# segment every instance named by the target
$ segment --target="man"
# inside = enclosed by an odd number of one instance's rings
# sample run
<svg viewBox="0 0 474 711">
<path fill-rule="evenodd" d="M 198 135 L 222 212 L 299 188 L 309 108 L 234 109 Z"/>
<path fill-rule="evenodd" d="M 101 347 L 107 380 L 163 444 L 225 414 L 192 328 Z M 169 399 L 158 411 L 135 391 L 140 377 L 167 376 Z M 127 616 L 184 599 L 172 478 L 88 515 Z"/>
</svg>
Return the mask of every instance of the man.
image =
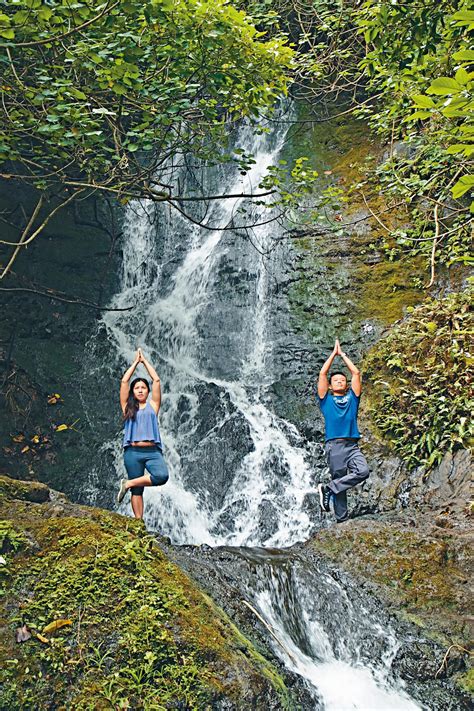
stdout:
<svg viewBox="0 0 474 711">
<path fill-rule="evenodd" d="M 357 416 L 361 391 L 361 377 L 358 369 L 342 350 L 337 339 L 333 351 L 322 367 L 318 381 L 318 401 L 325 420 L 325 450 L 332 480 L 329 485 L 318 484 L 322 510 L 330 512 L 330 499 L 333 498 L 334 510 L 337 522 L 342 522 L 348 518 L 346 491 L 367 479 L 369 475 L 367 462 L 358 445 L 360 435 L 357 424 Z M 346 375 L 340 371 L 333 371 L 328 378 L 328 373 L 336 356 L 340 356 L 351 373 L 351 385 L 348 386 Z"/>
</svg>

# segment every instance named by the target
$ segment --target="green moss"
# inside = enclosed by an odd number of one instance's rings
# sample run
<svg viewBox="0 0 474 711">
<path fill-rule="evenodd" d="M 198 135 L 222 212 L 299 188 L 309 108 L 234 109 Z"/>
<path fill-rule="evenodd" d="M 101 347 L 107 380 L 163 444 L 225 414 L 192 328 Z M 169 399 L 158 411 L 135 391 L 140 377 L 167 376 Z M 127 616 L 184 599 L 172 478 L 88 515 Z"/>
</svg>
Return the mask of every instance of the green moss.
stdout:
<svg viewBox="0 0 474 711">
<path fill-rule="evenodd" d="M 202 593 L 182 571 L 169 561 L 141 523 L 110 513 L 64 503 L 60 508 L 51 504 L 31 504 L 3 497 L 2 506 L 10 540 L 20 542 L 11 551 L 6 577 L 5 611 L 8 622 L 1 635 L 2 654 L 9 661 L 4 667 L 6 695 L 0 706 L 11 709 L 61 707 L 84 709 L 118 708 L 157 709 L 173 708 L 204 709 L 223 697 L 237 701 L 243 696 L 264 690 L 280 699 L 283 707 L 288 706 L 288 696 L 283 680 L 272 667 L 234 627 L 223 612 Z M 71 621 L 53 634 L 44 632 L 46 643 L 35 635 L 56 619 Z M 23 644 L 15 643 L 15 629 L 25 624 L 32 633 L 33 637 Z"/>
<path fill-rule="evenodd" d="M 453 640 L 463 646 L 467 645 L 469 633 L 465 623 L 469 605 L 463 583 L 466 578 L 466 572 L 460 565 L 459 561 L 470 559 L 468 540 L 464 544 L 452 540 L 448 534 L 423 530 L 419 531 L 382 523 L 360 522 L 350 528 L 319 532 L 312 544 L 323 554 L 357 575 L 376 584 L 384 599 L 394 605 L 397 613 L 423 627 L 434 637 L 446 644 L 452 644 Z"/>
<path fill-rule="evenodd" d="M 310 336 L 314 342 L 323 343 L 337 334 L 343 341 L 352 340 L 360 335 L 361 324 L 375 320 L 382 325 L 391 324 L 402 316 L 405 307 L 418 303 L 422 297 L 420 286 L 423 269 L 423 258 L 411 256 L 389 261 L 381 246 L 387 239 L 387 232 L 374 217 L 369 216 L 367 204 L 373 213 L 383 213 L 384 226 L 391 232 L 407 222 L 406 212 L 400 208 L 388 211 L 383 196 L 373 192 L 366 182 L 367 174 L 379 161 L 383 151 L 382 146 L 371 138 L 364 122 L 342 117 L 323 124 L 317 124 L 302 138 L 298 133 L 298 150 L 312 156 L 312 166 L 322 173 L 317 189 L 319 196 L 326 194 L 324 209 L 319 208 L 319 216 L 310 218 L 300 237 L 292 242 L 299 256 L 297 271 L 299 277 L 290 288 L 289 297 L 294 327 Z M 332 324 L 329 334 L 326 319 Z"/>
<path fill-rule="evenodd" d="M 376 319 L 384 324 L 392 324 L 403 316 L 407 306 L 413 306 L 419 303 L 421 296 L 420 288 L 414 284 L 413 273 L 421 275 L 422 267 L 420 259 L 414 258 L 392 261 L 383 261 L 373 264 L 360 263 L 356 266 L 355 278 L 360 284 L 357 309 L 361 316 L 365 314 L 367 318 Z"/>
<path fill-rule="evenodd" d="M 49 498 L 49 488 L 45 485 L 41 483 L 15 480 L 8 477 L 0 475 L 0 497 L 5 497 L 39 503 L 46 502 Z"/>
<path fill-rule="evenodd" d="M 474 694 L 474 667 L 465 674 L 458 676 L 456 680 L 457 684 L 469 694 Z"/>
</svg>

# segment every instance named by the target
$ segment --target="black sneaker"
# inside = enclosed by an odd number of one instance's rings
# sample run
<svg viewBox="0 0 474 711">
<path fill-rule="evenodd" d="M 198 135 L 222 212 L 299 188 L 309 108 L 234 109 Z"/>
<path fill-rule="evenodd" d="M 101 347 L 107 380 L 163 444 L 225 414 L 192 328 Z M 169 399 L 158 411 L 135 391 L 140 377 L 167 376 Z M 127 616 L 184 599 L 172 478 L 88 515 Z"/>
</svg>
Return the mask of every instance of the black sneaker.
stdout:
<svg viewBox="0 0 474 711">
<path fill-rule="evenodd" d="M 322 509 L 326 512 L 330 512 L 330 502 L 331 492 L 328 486 L 322 485 L 324 484 L 319 484 L 318 487 L 320 499 L 320 504 Z"/>
</svg>

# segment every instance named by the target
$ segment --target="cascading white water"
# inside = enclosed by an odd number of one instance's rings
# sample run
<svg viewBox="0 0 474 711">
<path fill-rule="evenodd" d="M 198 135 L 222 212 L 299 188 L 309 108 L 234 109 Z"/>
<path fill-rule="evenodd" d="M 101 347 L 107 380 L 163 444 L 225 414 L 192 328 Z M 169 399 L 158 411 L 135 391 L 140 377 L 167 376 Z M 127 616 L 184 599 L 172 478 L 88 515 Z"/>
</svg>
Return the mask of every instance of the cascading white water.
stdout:
<svg viewBox="0 0 474 711">
<path fill-rule="evenodd" d="M 314 591 L 299 574 L 297 564 L 293 564 L 291 570 L 265 565 L 260 568 L 260 589 L 255 596 L 256 605 L 275 635 L 272 641 L 275 652 L 289 668 L 304 679 L 316 702 L 322 702 L 326 711 L 420 711 L 421 707 L 407 696 L 402 682 L 390 678 L 390 666 L 399 645 L 389 627 L 374 621 L 357 600 L 357 609 L 342 586 L 327 574 L 321 574 L 318 584 L 318 594 L 325 602 L 325 609 L 315 601 Z M 372 656 L 367 655 L 368 639 L 373 647 Z"/>
<path fill-rule="evenodd" d="M 159 369 L 164 387 L 163 404 L 160 421 L 171 480 L 160 490 L 147 490 L 146 523 L 178 543 L 289 545 L 308 536 L 313 525 L 301 505 L 307 493 L 314 490 L 303 440 L 293 426 L 274 415 L 265 401 L 266 387 L 272 383 L 272 347 L 267 334 L 268 310 L 271 305 L 268 286 L 273 257 L 260 254 L 242 232 L 203 229 L 189 223 L 178 213 L 170 213 L 147 203 L 133 203 L 126 211 L 122 287 L 113 304 L 119 308 L 135 303 L 132 313 L 107 313 L 104 320 L 118 362 L 130 362 L 139 344 Z M 210 193 L 218 189 L 224 193 L 259 192 L 257 187 L 268 166 L 276 162 L 286 134 L 281 130 L 277 136 L 255 135 L 248 128 L 241 133 L 240 143 L 255 154 L 256 162 L 244 179 L 237 171 L 210 171 L 205 178 Z M 269 221 L 269 208 L 256 208 L 241 198 L 215 201 L 206 217 L 207 225 L 225 226 L 242 220 L 237 211 L 245 206 L 254 223 Z M 262 252 L 269 251 L 280 229 L 276 221 L 253 228 L 252 238 Z M 221 294 L 228 287 L 218 272 L 231 268 L 235 284 L 226 298 Z M 221 412 L 215 417 L 215 407 L 207 418 L 202 406 L 210 397 Z M 240 289 L 239 280 L 246 286 L 237 307 L 232 306 L 233 291 Z M 241 441 L 227 442 L 227 429 L 239 429 Z M 122 474 L 120 443 L 115 443 L 117 471 Z M 208 490 L 217 467 L 220 487 Z M 235 447 L 231 463 L 225 459 L 227 447 Z M 262 526 L 262 515 L 266 515 L 267 525 Z"/>
</svg>

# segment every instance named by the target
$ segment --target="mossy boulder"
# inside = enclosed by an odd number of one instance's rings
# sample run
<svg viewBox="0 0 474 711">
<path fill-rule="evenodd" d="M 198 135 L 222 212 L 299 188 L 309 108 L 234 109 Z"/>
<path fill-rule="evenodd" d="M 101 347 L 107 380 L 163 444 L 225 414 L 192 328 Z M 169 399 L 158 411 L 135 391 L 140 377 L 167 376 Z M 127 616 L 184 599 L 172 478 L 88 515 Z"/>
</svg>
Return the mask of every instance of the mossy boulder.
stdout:
<svg viewBox="0 0 474 711">
<path fill-rule="evenodd" d="M 290 704 L 286 687 L 278 672 L 233 625 L 227 616 L 163 553 L 155 539 L 146 532 L 143 523 L 115 514 L 69 503 L 65 498 L 32 504 L 38 485 L 28 482 L 12 482 L 2 476 L 1 489 L 4 608 L 4 624 L 1 629 L 4 687 L 0 707 L 13 710 L 26 708 L 125 709 L 287 708 Z M 20 643 L 18 635 L 29 638 Z"/>
<path fill-rule="evenodd" d="M 46 485 L 35 481 L 27 481 L 15 480 L 8 477 L 0 475 L 0 498 L 14 499 L 36 503 L 43 503 L 50 500 L 50 490 Z"/>
</svg>

